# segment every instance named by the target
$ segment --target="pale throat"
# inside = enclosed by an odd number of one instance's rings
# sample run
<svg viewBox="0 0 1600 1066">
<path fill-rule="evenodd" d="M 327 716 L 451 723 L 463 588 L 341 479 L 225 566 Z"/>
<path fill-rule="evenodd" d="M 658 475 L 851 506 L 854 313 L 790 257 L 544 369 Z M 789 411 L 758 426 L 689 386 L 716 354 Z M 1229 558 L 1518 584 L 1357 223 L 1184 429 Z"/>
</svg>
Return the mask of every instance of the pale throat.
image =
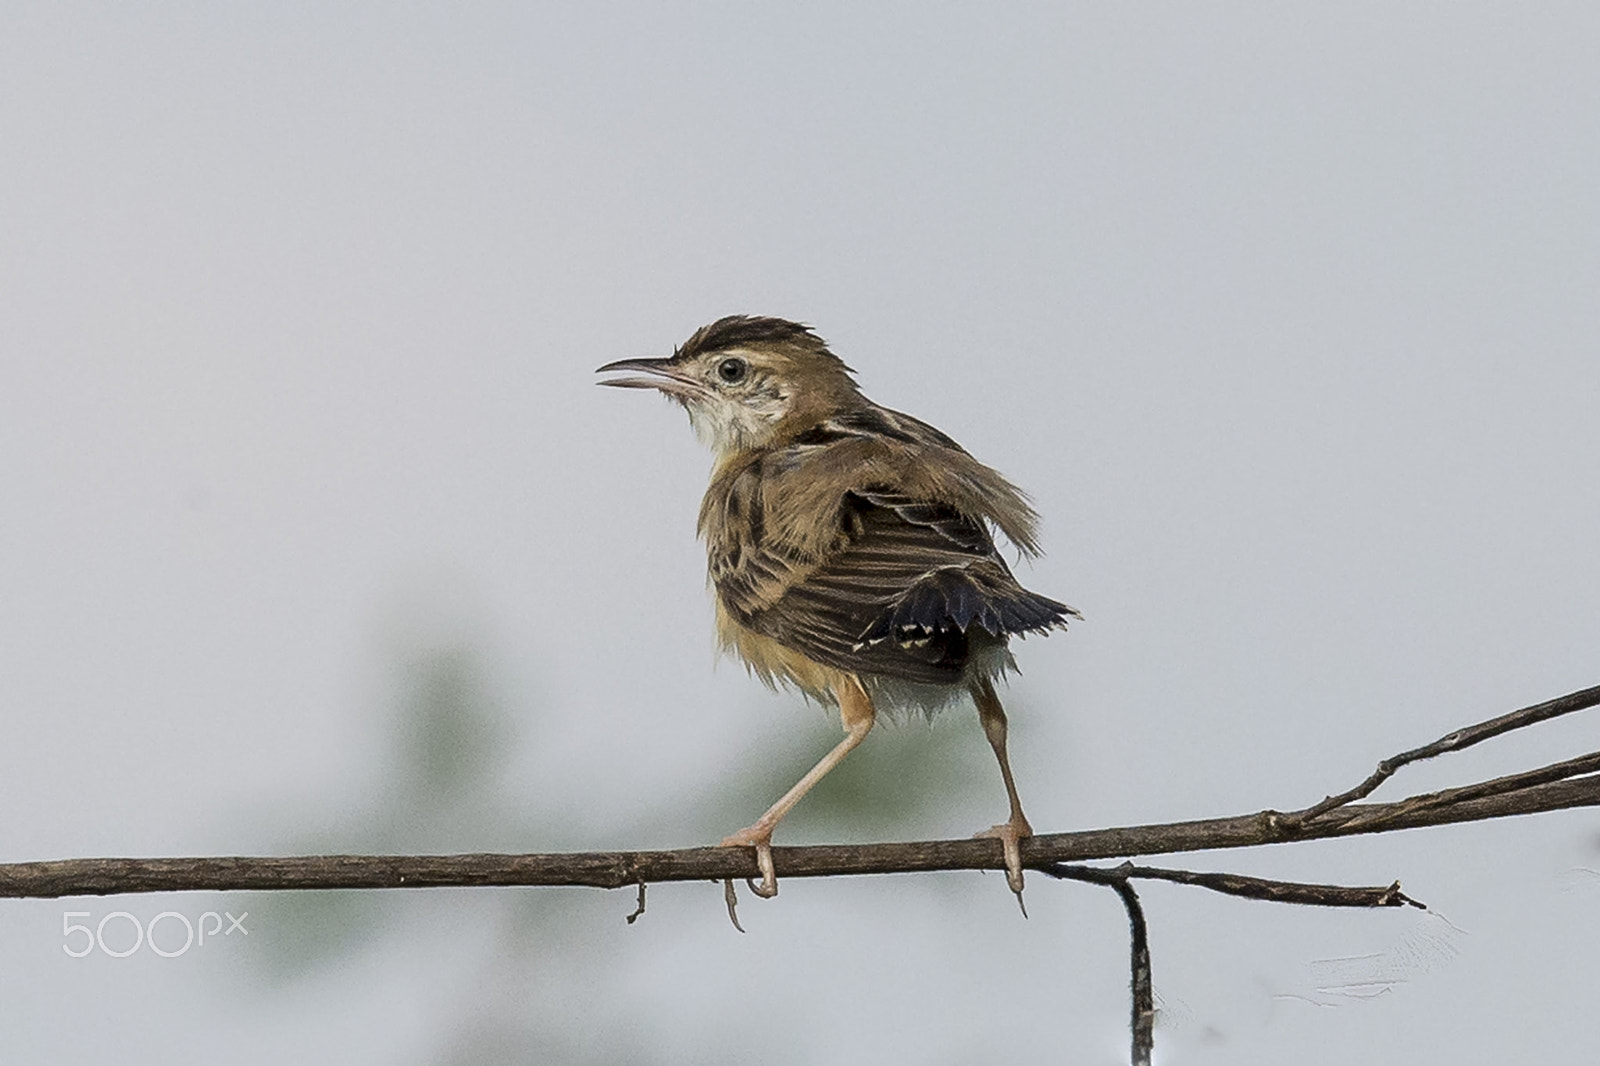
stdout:
<svg viewBox="0 0 1600 1066">
<path fill-rule="evenodd" d="M 787 391 L 779 388 L 767 388 L 739 397 L 719 397 L 710 401 L 692 402 L 685 405 L 693 429 L 698 439 L 713 451 L 718 460 L 755 448 L 763 447 L 772 441 L 782 420 L 791 408 L 791 399 Z"/>
</svg>

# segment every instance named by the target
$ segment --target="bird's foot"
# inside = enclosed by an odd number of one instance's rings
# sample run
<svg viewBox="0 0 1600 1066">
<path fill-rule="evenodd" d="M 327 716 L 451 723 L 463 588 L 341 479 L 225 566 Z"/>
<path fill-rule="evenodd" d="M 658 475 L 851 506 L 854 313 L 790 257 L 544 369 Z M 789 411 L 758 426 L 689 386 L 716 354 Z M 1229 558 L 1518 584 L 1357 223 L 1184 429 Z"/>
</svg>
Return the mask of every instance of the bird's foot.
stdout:
<svg viewBox="0 0 1600 1066">
<path fill-rule="evenodd" d="M 1020 841 L 1033 835 L 1031 827 L 1025 818 L 1019 813 L 1006 822 L 975 834 L 975 838 L 996 838 L 1001 842 L 1006 866 L 1008 886 L 1015 895 L 1025 918 L 1026 910 L 1023 900 L 1024 881 L 1020 853 Z"/>
<path fill-rule="evenodd" d="M 746 881 L 750 888 L 756 895 L 766 899 L 777 896 L 778 889 L 770 842 L 773 830 L 771 826 L 762 826 L 759 822 L 722 839 L 720 846 L 731 847 L 754 847 L 762 879 L 759 886 L 752 881 Z"/>
</svg>

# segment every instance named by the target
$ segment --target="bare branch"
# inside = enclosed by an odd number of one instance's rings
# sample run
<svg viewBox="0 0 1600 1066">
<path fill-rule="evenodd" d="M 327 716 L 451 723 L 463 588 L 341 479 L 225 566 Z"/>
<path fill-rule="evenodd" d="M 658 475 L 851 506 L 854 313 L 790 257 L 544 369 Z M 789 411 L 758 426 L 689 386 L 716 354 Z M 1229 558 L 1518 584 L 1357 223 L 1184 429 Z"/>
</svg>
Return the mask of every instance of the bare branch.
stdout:
<svg viewBox="0 0 1600 1066">
<path fill-rule="evenodd" d="M 610 888 L 656 882 L 753 877 L 759 872 L 751 849 L 704 847 L 672 851 L 509 855 L 237 857 L 141 859 L 131 858 L 77 859 L 0 864 L 0 897 L 31 898 L 153 892 L 520 885 L 574 885 Z M 1236 817 L 1035 836 L 1022 842 L 1023 863 L 1034 868 L 1063 862 L 1233 848 L 1438 825 L 1600 805 L 1600 752 L 1528 772 L 1387 804 L 1354 804 L 1404 765 L 1600 703 L 1600 685 L 1458 730 L 1428 745 L 1386 759 L 1362 785 L 1297 813 L 1269 811 Z M 774 848 L 777 872 L 785 878 L 1004 867 L 999 841 L 978 839 L 865 845 L 834 845 Z"/>
<path fill-rule="evenodd" d="M 702 847 L 682 850 L 589 853 L 425 855 L 339 855 L 296 857 L 109 858 L 0 864 L 0 897 L 30 898 L 151 892 L 560 885 L 614 888 L 648 883 L 756 877 L 756 861 L 749 849 Z M 1052 863 L 1245 847 L 1457 823 L 1579 807 L 1600 806 L 1600 775 L 1530 785 L 1512 792 L 1418 808 L 1402 803 L 1353 805 L 1332 818 L 1290 826 L 1274 811 L 1226 818 L 1035 836 L 1022 842 L 1023 864 L 1034 869 Z M 782 878 L 1005 868 L 999 842 L 987 839 L 774 848 L 776 870 Z"/>
<path fill-rule="evenodd" d="M 1237 848 L 1398 830 L 1600 805 L 1600 751 L 1537 769 L 1389 803 L 1358 803 L 1405 765 L 1474 745 L 1498 735 L 1600 704 L 1600 685 L 1454 731 L 1428 745 L 1389 757 L 1358 786 L 1297 812 L 1266 811 L 1237 817 L 1036 836 L 1022 841 L 1023 864 L 1053 877 L 1106 885 L 1118 893 L 1129 916 L 1131 949 L 1132 1051 L 1134 1066 L 1149 1066 L 1153 1049 L 1154 1008 L 1147 925 L 1132 879 L 1158 879 L 1252 899 L 1322 906 L 1380 907 L 1423 906 L 1400 892 L 1398 881 L 1386 887 L 1354 887 L 1279 881 L 1231 874 L 1123 865 L 1109 869 L 1068 864 L 1080 860 Z M 723 880 L 729 918 L 738 929 L 733 880 L 759 874 L 753 848 L 704 847 L 671 851 L 508 855 L 240 857 L 141 859 L 84 859 L 0 864 L 0 897 L 31 898 L 152 892 L 562 885 L 613 888 L 636 884 L 639 898 L 629 924 L 644 913 L 647 883 L 694 880 Z M 774 848 L 775 871 L 784 878 L 970 869 L 1005 869 L 999 840 L 970 839 L 910 843 Z"/>
</svg>

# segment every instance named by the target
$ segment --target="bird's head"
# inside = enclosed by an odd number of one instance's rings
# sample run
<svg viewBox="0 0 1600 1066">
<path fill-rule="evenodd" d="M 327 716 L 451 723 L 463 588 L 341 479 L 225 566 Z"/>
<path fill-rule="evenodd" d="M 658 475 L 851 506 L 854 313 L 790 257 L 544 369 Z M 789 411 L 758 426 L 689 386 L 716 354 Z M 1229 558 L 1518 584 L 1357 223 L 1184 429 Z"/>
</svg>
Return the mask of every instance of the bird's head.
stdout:
<svg viewBox="0 0 1600 1066">
<path fill-rule="evenodd" d="M 728 316 L 698 330 L 668 358 L 625 359 L 602 366 L 597 372 L 637 372 L 643 375 L 606 379 L 599 384 L 617 387 L 656 389 L 685 406 L 697 435 L 721 457 L 781 441 L 833 415 L 865 403 L 847 367 L 814 332 L 802 324 L 770 317 Z"/>
</svg>

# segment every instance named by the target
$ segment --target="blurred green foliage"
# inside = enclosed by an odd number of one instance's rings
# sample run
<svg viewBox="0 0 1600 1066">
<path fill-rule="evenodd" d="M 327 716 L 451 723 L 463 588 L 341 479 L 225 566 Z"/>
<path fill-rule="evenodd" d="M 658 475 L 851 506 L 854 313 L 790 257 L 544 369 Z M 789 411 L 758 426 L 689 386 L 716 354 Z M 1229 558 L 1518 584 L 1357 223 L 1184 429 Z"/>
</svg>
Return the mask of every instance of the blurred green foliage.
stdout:
<svg viewBox="0 0 1600 1066">
<path fill-rule="evenodd" d="M 598 923 L 619 924 L 618 896 L 579 890 L 478 890 L 407 892 L 322 892 L 262 894 L 250 901 L 262 928 L 274 931 L 252 955 L 266 984 L 281 987 L 357 965 L 421 929 L 451 924 L 492 931 L 462 1001 L 476 1006 L 440 1016 L 445 1035 L 433 1062 L 646 1062 L 649 1035 L 604 1025 L 609 1039 L 597 1042 L 572 992 L 607 980 L 592 944 Z M 348 811 L 320 814 L 321 833 L 293 836 L 294 852 L 350 851 L 384 853 L 458 852 L 484 841 L 548 841 L 555 818 L 514 805 L 501 784 L 514 744 L 538 747 L 552 720 L 549 708 L 506 698 L 480 650 L 463 641 L 415 650 L 396 663 L 396 697 L 387 713 L 389 740 L 372 802 Z M 1004 791 L 974 714 L 954 709 L 935 722 L 886 723 L 799 804 L 782 829 L 785 841 L 909 839 L 938 829 L 954 810 L 977 830 L 1004 814 Z M 779 750 L 746 750 L 713 782 L 671 799 L 672 824 L 726 832 L 748 823 L 807 770 L 840 736 L 835 718 L 803 713 L 798 706 Z M 650 840 L 660 832 L 660 805 L 644 806 L 629 839 Z M 921 891 L 921 879 L 907 883 L 906 891 Z"/>
</svg>

